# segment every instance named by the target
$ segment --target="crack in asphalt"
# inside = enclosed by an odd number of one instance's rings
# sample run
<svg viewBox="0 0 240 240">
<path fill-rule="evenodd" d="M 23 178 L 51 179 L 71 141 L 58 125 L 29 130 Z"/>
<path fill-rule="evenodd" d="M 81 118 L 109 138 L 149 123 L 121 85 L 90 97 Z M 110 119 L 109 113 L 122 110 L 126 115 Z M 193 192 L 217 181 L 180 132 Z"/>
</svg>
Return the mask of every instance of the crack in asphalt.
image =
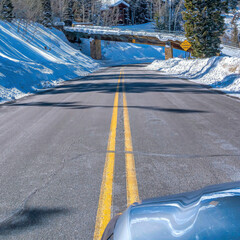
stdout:
<svg viewBox="0 0 240 240">
<path fill-rule="evenodd" d="M 180 154 L 172 154 L 154 153 L 149 153 L 137 151 L 130 152 L 126 151 L 107 151 L 110 152 L 114 152 L 119 154 L 132 153 L 137 155 L 154 156 L 166 157 L 177 158 L 187 158 L 191 159 L 196 158 L 207 158 L 224 157 L 239 157 L 240 155 L 240 154 L 218 154 L 204 155 L 200 155 Z"/>
</svg>

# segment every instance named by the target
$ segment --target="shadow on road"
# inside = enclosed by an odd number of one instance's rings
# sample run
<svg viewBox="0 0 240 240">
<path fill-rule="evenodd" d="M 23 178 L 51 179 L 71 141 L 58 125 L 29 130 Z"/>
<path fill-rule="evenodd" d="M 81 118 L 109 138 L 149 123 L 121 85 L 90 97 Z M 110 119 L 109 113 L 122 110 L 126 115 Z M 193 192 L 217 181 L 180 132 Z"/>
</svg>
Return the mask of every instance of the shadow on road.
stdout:
<svg viewBox="0 0 240 240">
<path fill-rule="evenodd" d="M 20 213 L 15 215 L 6 221 L 0 223 L 0 235 L 9 235 L 25 229 L 39 225 L 43 225 L 47 224 L 47 223 L 50 218 L 57 217 L 57 215 L 65 215 L 69 213 L 69 210 L 64 208 L 34 208 L 30 209 L 27 209 Z"/>
<path fill-rule="evenodd" d="M 38 107 L 55 107 L 60 108 L 79 109 L 77 110 L 83 109 L 102 108 L 113 108 L 113 106 L 112 105 L 106 106 L 108 105 L 82 105 L 77 103 L 79 102 L 65 102 L 61 103 L 55 102 L 33 102 L 29 103 L 17 103 L 11 106 L 15 106 Z M 168 108 L 163 108 L 152 106 L 128 106 L 128 109 L 141 109 L 146 110 L 157 111 L 173 113 L 178 113 L 182 114 L 191 113 L 210 113 L 207 111 L 198 110 L 190 109 Z M 118 106 L 118 108 L 125 108 L 122 106 Z"/>
<path fill-rule="evenodd" d="M 158 83 L 147 81 L 148 79 L 147 75 L 144 79 L 145 81 L 125 82 L 125 93 L 143 93 L 147 92 L 180 93 L 203 94 L 218 94 L 213 91 L 209 91 L 208 89 L 196 84 L 184 82 L 176 82 L 169 78 L 169 83 L 160 83 L 158 78 Z M 91 83 L 86 83 L 86 81 L 81 81 L 73 80 L 70 84 L 66 84 L 58 87 L 51 91 L 45 92 L 41 94 L 62 94 L 82 92 L 110 93 L 116 93 L 117 81 L 111 82 L 105 83 L 107 82 Z M 94 78 L 96 82 L 99 77 L 98 81 L 99 80 L 107 79 L 109 77 L 103 75 L 102 79 L 98 76 Z M 149 80 L 152 81 L 152 77 L 149 77 Z M 111 76 L 108 80 L 113 80 Z M 116 79 L 120 78 L 118 76 Z M 119 90 L 122 92 L 122 89 Z M 143 77 L 141 74 L 141 78 Z M 172 84 L 171 81 L 172 80 Z"/>
<path fill-rule="evenodd" d="M 125 78 L 126 80 L 124 84 L 126 93 L 145 93 L 149 92 L 156 93 L 168 93 L 191 94 L 220 94 L 214 91 L 210 91 L 207 87 L 203 87 L 200 85 L 174 78 L 157 74 L 127 74 L 126 70 Z M 64 94 L 93 92 L 97 93 L 110 94 L 115 94 L 117 87 L 117 81 L 119 78 L 119 69 L 117 69 L 116 74 L 111 74 L 109 75 L 104 72 L 100 72 L 96 75 L 91 75 L 86 77 L 82 79 L 76 79 L 66 82 L 66 84 L 57 87 L 51 90 L 39 93 L 39 94 L 44 95 L 55 95 Z M 34 102 L 17 102 L 9 106 L 29 106 L 33 107 L 37 106 L 44 107 L 53 107 L 75 109 L 105 108 L 112 108 L 112 105 L 107 106 L 95 105 L 82 105 L 77 102 L 52 102 L 48 101 Z M 184 109 L 164 108 L 160 108 L 156 106 L 128 106 L 129 108 L 144 109 L 149 110 L 183 114 L 188 113 L 208 113 L 205 111 L 194 109 Z M 121 83 L 120 86 L 119 91 L 120 93 L 123 91 Z M 129 79 L 133 79 L 136 81 L 128 82 Z M 154 82 L 155 79 L 158 82 Z"/>
</svg>

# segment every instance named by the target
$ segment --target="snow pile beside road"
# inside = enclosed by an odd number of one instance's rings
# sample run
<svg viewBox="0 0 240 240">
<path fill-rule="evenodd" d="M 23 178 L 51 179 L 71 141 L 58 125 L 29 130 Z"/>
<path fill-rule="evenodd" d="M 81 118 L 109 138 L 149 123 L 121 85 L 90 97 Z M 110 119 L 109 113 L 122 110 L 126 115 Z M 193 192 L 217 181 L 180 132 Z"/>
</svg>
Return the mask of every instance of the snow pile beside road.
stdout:
<svg viewBox="0 0 240 240">
<path fill-rule="evenodd" d="M 240 56 L 240 48 L 232 47 L 224 45 L 221 46 L 223 47 L 222 52 L 223 56 L 238 57 Z"/>
<path fill-rule="evenodd" d="M 228 94 L 240 97 L 240 58 L 228 57 L 212 57 L 214 58 L 204 59 L 187 60 L 183 59 L 172 59 L 165 61 L 155 61 L 147 67 L 148 69 L 161 71 L 163 74 L 167 74 L 173 76 L 182 78 L 186 78 L 195 82 L 208 85 L 219 90 L 223 91 Z"/>
<path fill-rule="evenodd" d="M 98 64 L 90 58 L 86 56 L 79 51 L 72 48 L 68 43 L 63 33 L 55 29 L 48 29 L 39 24 L 29 24 L 16 21 L 12 23 L 7 23 L 0 20 L 0 102 L 16 99 L 34 92 L 40 89 L 51 87 L 56 85 L 63 81 L 86 75 L 98 68 Z"/>
</svg>

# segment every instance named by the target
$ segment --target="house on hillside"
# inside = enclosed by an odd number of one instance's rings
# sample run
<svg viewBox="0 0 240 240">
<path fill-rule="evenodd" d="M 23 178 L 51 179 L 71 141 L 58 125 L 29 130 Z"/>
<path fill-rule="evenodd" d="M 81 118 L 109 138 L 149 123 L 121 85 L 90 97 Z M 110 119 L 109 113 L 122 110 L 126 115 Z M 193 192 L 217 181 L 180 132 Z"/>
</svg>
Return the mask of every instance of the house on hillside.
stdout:
<svg viewBox="0 0 240 240">
<path fill-rule="evenodd" d="M 130 23 L 129 12 L 130 5 L 126 2 L 123 0 L 119 0 L 113 3 L 108 3 L 104 4 L 101 10 L 103 22 L 104 25 L 109 25 L 107 26 L 116 25 L 127 25 Z"/>
</svg>

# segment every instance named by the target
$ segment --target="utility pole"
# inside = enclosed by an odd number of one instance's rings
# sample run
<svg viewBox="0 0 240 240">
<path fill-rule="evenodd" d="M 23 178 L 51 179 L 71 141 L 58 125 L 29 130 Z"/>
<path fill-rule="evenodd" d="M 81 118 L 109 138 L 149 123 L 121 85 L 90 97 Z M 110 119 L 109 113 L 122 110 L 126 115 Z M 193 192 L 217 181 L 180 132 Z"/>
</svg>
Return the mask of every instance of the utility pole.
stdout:
<svg viewBox="0 0 240 240">
<path fill-rule="evenodd" d="M 171 17 L 172 11 L 171 7 L 172 3 L 171 5 L 171 0 L 169 0 L 169 33 L 171 30 Z"/>
</svg>

